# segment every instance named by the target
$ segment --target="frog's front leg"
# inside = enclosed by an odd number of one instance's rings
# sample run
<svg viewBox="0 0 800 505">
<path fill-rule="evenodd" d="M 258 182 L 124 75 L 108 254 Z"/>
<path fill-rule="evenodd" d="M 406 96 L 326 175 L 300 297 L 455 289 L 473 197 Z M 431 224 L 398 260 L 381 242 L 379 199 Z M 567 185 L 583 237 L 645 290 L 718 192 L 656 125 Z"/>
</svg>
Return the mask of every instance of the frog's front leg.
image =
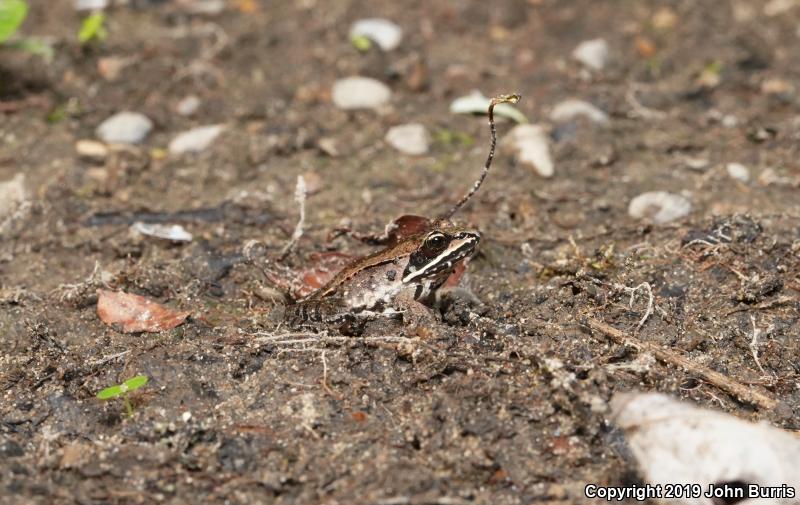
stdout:
<svg viewBox="0 0 800 505">
<path fill-rule="evenodd" d="M 414 290 L 402 290 L 394 299 L 392 303 L 393 307 L 399 312 L 401 312 L 404 325 L 429 329 L 434 328 L 439 322 L 432 309 L 415 298 L 414 294 Z"/>
</svg>

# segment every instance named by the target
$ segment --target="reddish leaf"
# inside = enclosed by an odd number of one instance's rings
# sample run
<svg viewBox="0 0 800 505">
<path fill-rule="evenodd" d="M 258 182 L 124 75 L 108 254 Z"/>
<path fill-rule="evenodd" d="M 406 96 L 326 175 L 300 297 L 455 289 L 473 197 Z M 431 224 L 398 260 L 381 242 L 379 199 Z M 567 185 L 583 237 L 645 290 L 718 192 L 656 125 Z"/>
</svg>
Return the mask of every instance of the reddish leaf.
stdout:
<svg viewBox="0 0 800 505">
<path fill-rule="evenodd" d="M 302 271 L 300 276 L 303 284 L 299 294 L 304 296 L 323 286 L 335 276 L 340 270 L 353 261 L 354 257 L 347 254 L 336 252 L 311 253 L 310 258 L 313 263 L 312 267 Z"/>
<path fill-rule="evenodd" d="M 104 290 L 98 290 L 97 314 L 101 320 L 107 324 L 121 324 L 122 331 L 127 333 L 142 332 L 157 332 L 174 328 L 184 322 L 191 312 L 178 312 L 138 295 Z"/>
<path fill-rule="evenodd" d="M 386 233 L 389 239 L 389 244 L 392 245 L 396 244 L 411 236 L 425 232 L 431 228 L 432 222 L 426 217 L 414 215 L 402 215 L 394 220 L 387 228 Z"/>
</svg>

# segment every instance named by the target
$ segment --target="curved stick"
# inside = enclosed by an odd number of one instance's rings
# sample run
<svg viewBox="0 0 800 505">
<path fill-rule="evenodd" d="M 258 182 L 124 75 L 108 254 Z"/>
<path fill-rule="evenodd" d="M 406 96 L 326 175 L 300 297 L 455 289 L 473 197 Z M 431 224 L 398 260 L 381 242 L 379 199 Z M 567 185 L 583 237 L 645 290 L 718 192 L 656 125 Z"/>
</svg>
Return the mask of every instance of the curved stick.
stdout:
<svg viewBox="0 0 800 505">
<path fill-rule="evenodd" d="M 496 130 L 494 120 L 493 110 L 496 105 L 503 103 L 517 103 L 522 96 L 518 94 L 509 94 L 507 95 L 500 95 L 492 98 L 488 108 L 488 116 L 491 139 L 490 149 L 481 175 L 471 188 L 448 212 L 440 217 L 440 219 L 449 219 L 456 212 L 477 192 L 487 175 L 490 169 L 494 155 L 496 144 Z"/>
</svg>

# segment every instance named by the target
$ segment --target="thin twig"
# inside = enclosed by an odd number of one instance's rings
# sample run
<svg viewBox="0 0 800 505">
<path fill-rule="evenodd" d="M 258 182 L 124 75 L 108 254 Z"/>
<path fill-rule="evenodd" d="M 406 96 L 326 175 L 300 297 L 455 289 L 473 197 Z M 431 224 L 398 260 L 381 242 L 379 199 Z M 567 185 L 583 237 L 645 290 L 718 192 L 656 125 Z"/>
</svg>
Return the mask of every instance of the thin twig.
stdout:
<svg viewBox="0 0 800 505">
<path fill-rule="evenodd" d="M 753 329 L 751 342 L 750 342 L 749 346 L 755 362 L 764 377 L 768 375 L 762 366 L 759 359 L 758 354 L 758 339 L 762 332 L 762 330 L 757 327 L 754 315 L 750 315 L 750 318 Z"/>
<path fill-rule="evenodd" d="M 321 382 L 323 389 L 332 397 L 336 399 L 341 401 L 343 398 L 343 396 L 333 391 L 328 384 L 327 380 L 328 370 L 326 356 L 326 352 L 322 351 L 320 356 L 323 366 L 323 376 Z"/>
<path fill-rule="evenodd" d="M 644 289 L 648 296 L 648 304 L 645 313 L 637 325 L 636 330 L 637 334 L 642 327 L 653 312 L 654 298 L 650 284 L 645 281 L 634 288 L 630 288 L 624 287 L 625 289 L 630 291 L 631 295 L 629 303 L 629 307 L 632 308 L 636 292 L 640 289 Z"/>
<path fill-rule="evenodd" d="M 491 138 L 490 149 L 482 172 L 480 176 L 469 191 L 446 213 L 439 218 L 441 219 L 449 219 L 477 192 L 490 170 L 496 147 L 496 131 L 493 112 L 496 105 L 503 103 L 517 103 L 521 97 L 519 94 L 511 94 L 507 95 L 500 95 L 491 99 L 488 109 L 488 118 Z"/>
<path fill-rule="evenodd" d="M 307 187 L 304 179 L 302 175 L 297 176 L 297 182 L 295 192 L 295 200 L 299 207 L 299 219 L 295 227 L 294 231 L 290 240 L 283 249 L 279 261 L 285 260 L 292 251 L 303 234 L 303 232 L 305 221 L 305 202 L 307 194 Z"/>
<path fill-rule="evenodd" d="M 741 401 L 758 407 L 762 409 L 772 409 L 777 405 L 778 401 L 762 393 L 750 389 L 738 382 L 718 372 L 696 363 L 673 351 L 649 342 L 642 341 L 592 317 L 586 317 L 582 323 L 591 329 L 601 333 L 617 344 L 634 347 L 641 351 L 648 352 L 654 355 L 659 361 L 682 368 L 687 372 L 700 378 L 737 398 Z"/>
</svg>

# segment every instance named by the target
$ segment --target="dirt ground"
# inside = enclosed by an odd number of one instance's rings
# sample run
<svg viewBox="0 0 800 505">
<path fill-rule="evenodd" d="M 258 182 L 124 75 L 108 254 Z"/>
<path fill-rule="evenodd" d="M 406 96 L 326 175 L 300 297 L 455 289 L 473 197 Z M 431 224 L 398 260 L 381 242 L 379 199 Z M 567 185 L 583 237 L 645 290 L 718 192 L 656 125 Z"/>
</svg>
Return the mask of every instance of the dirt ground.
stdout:
<svg viewBox="0 0 800 505">
<path fill-rule="evenodd" d="M 191 2 L 140 0 L 108 10 L 108 39 L 83 49 L 74 38 L 81 16 L 68 1 L 32 0 L 24 34 L 50 37 L 56 50 L 52 63 L 9 49 L 0 54 L 0 182 L 23 172 L 30 199 L 0 233 L 0 503 L 464 504 L 581 503 L 588 482 L 617 485 L 642 482 L 620 430 L 609 420 L 607 402 L 616 392 L 660 391 L 744 418 L 800 430 L 800 195 L 798 82 L 800 5 L 770 17 L 758 1 L 543 0 L 435 2 L 232 2 L 219 14 L 191 14 Z M 290 264 L 303 269 L 321 249 L 365 255 L 371 249 L 342 237 L 326 243 L 328 231 L 344 224 L 372 232 L 400 214 L 436 215 L 451 206 L 477 176 L 487 149 L 486 119 L 451 115 L 448 104 L 475 89 L 487 95 L 520 91 L 526 117 L 549 128 L 556 174 L 547 180 L 515 160 L 506 135 L 513 124 L 500 122 L 497 161 L 481 192 L 455 218 L 478 226 L 484 238 L 463 282 L 483 303 L 479 317 L 452 311 L 422 336 L 394 323 L 372 325 L 361 337 L 293 334 L 270 319 L 275 293 L 259 269 L 242 258 L 244 243 L 258 239 L 275 256 L 288 240 L 298 215 L 292 195 L 299 173 L 311 182 L 306 229 Z M 185 324 L 161 333 L 124 333 L 98 320 L 96 290 L 102 287 L 141 295 L 193 314 Z M 666 348 L 778 402 L 774 409 L 751 404 L 699 377 L 587 328 L 590 320 L 604 322 L 637 339 Z M 156 124 L 144 143 L 93 162 L 76 154 L 76 141 L 93 138 L 96 125 L 120 109 L 142 112 Z M 373 76 L 392 87 L 391 105 L 376 111 L 341 112 L 330 100 L 334 80 L 353 75 Z M 684 194 L 693 205 L 689 216 L 660 226 L 628 217 L 630 199 L 652 190 Z M 392 52 L 355 50 L 347 35 L 351 22 L 364 17 L 387 17 L 404 28 L 402 44 Z M 225 124 L 224 135 L 200 155 L 166 156 L 164 149 L 176 133 L 205 124 Z M 435 135 L 429 154 L 412 158 L 383 141 L 388 127 L 421 122 Z M 568 97 L 589 101 L 610 115 L 607 126 L 579 120 L 554 125 L 548 111 Z M 137 220 L 183 224 L 195 237 L 188 245 L 131 235 L 129 226 Z M 136 414 L 128 419 L 120 402 L 96 400 L 96 392 L 140 373 L 151 382 L 132 396 Z M 569 55 L 581 40 L 605 38 L 612 57 L 602 72 L 587 71 Z M 202 100 L 196 115 L 177 115 L 176 103 L 192 93 Z M 126 62 L 117 77 L 104 74 L 97 66 L 109 56 Z M 729 177 L 727 163 L 742 163 L 751 171 L 748 182 Z"/>
</svg>

